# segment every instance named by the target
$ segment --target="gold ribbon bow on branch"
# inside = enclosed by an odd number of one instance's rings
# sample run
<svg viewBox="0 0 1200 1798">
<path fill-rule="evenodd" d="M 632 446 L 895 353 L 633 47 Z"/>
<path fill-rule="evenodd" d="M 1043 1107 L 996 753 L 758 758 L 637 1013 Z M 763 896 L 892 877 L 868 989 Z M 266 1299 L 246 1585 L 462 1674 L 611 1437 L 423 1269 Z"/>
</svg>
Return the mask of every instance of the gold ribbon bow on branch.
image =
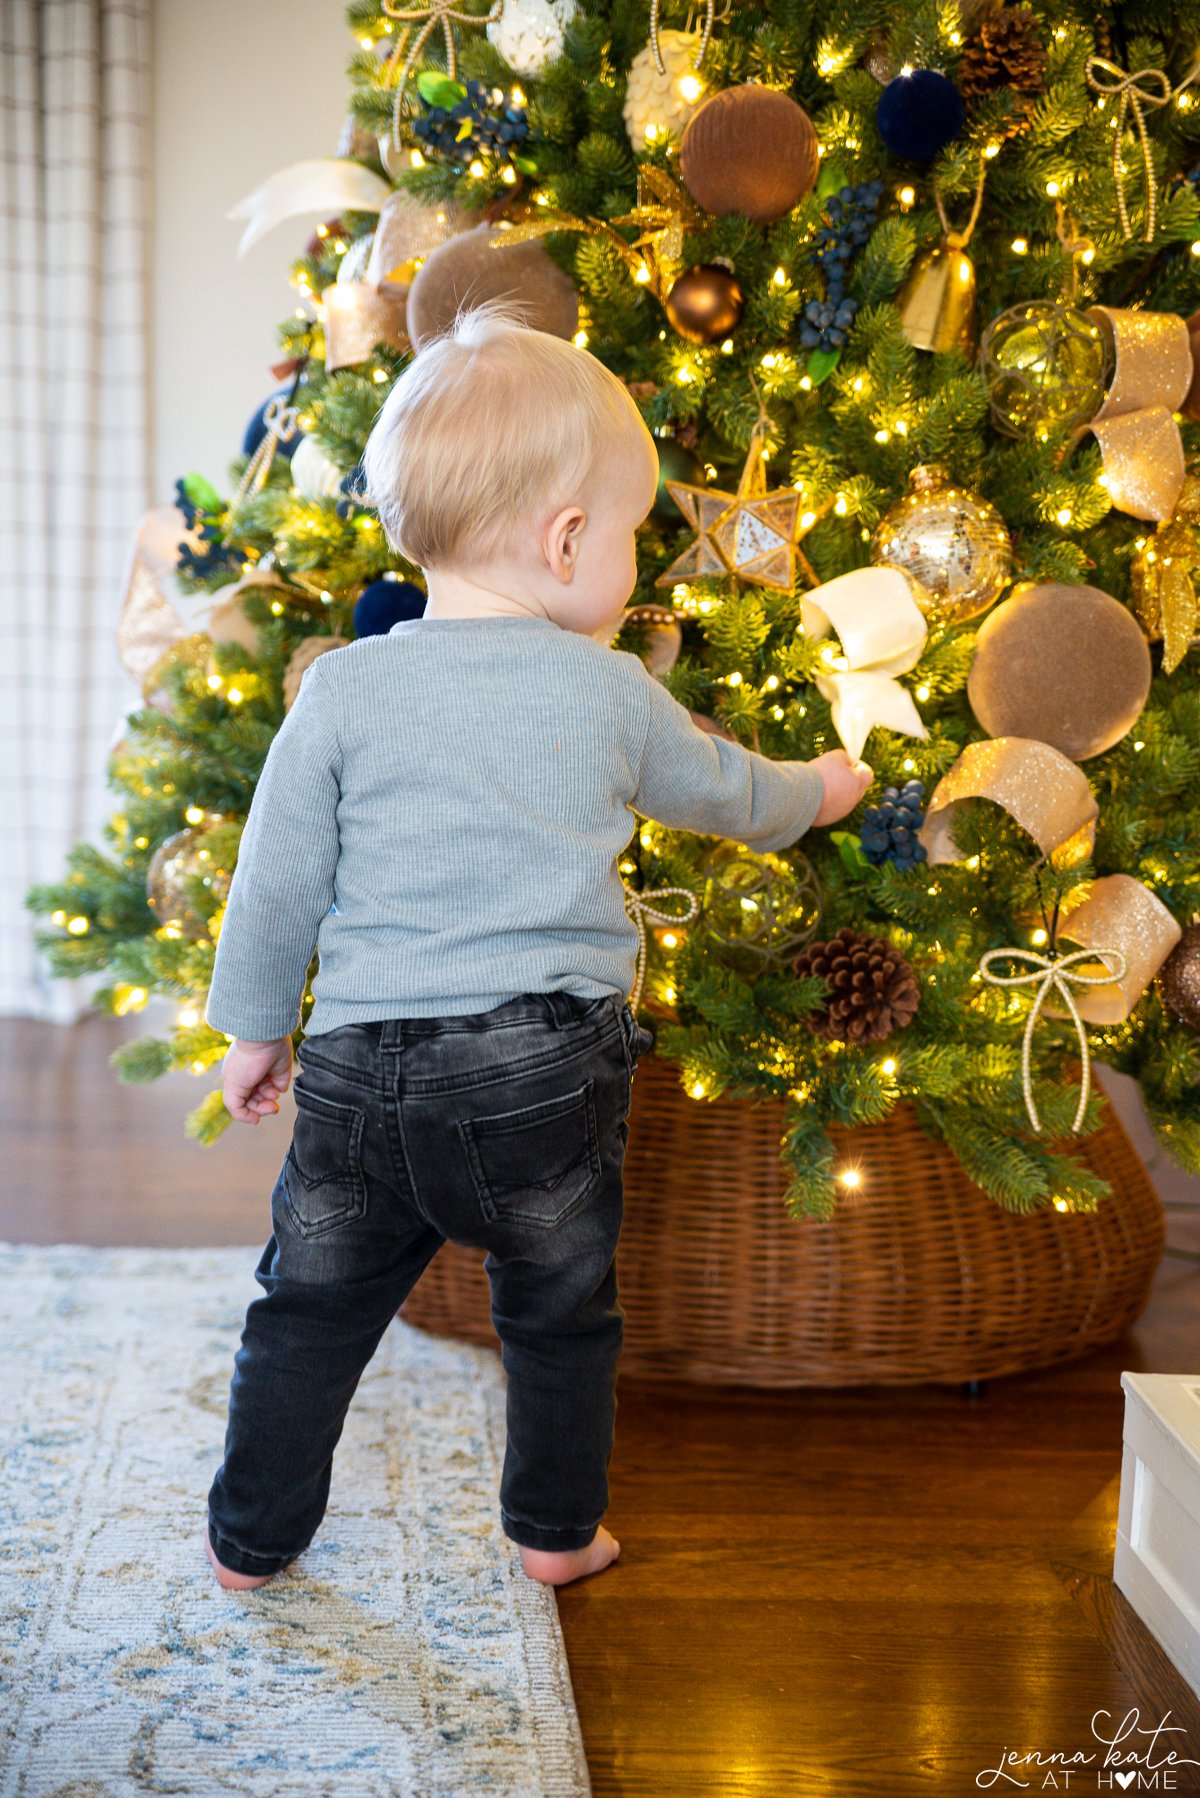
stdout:
<svg viewBox="0 0 1200 1798">
<path fill-rule="evenodd" d="M 1195 65 L 1175 89 L 1162 69 L 1148 68 L 1130 74 L 1102 56 L 1092 56 L 1086 64 L 1085 73 L 1088 84 L 1102 98 L 1115 98 L 1117 102 L 1113 152 L 1113 167 L 1118 211 L 1124 240 L 1132 237 L 1125 187 L 1125 167 L 1122 155 L 1122 142 L 1127 113 L 1131 112 L 1142 150 L 1146 192 L 1147 218 L 1143 241 L 1149 243 L 1155 235 L 1157 198 L 1153 154 L 1145 117 L 1145 107 L 1157 110 L 1170 104 L 1194 79 L 1197 71 Z"/>
<path fill-rule="evenodd" d="M 1200 615 L 1197 580 L 1200 575 L 1200 479 L 1188 474 L 1173 514 L 1161 525 L 1132 563 L 1131 575 L 1136 614 L 1148 634 L 1163 637 L 1163 671 L 1170 674 L 1182 662 L 1196 634 Z"/>
<path fill-rule="evenodd" d="M 1078 1135 L 1082 1127 L 1091 1083 L 1090 1055 L 1086 1033 L 1072 989 L 1106 985 L 1124 978 L 1128 970 L 1126 956 L 1118 949 L 1083 949 L 1064 956 L 1042 954 L 1019 947 L 990 950 L 981 957 L 980 970 L 983 980 L 998 987 L 1036 986 L 1037 990 L 1027 1019 L 1022 1046 L 1021 1076 L 1026 1108 L 1033 1130 L 1040 1134 L 1042 1128 L 1033 1093 L 1032 1066 L 1032 1039 L 1046 1000 L 1057 992 L 1076 1028 L 1082 1068 L 1081 1089 L 1072 1132 Z M 994 962 L 1027 963 L 1027 971 L 1005 976 L 991 972 Z M 1104 963 L 1104 973 L 1084 973 L 1082 963 Z"/>
<path fill-rule="evenodd" d="M 561 231 L 602 238 L 627 265 L 636 284 L 646 286 L 661 303 L 679 272 L 685 230 L 698 228 L 703 220 L 687 194 L 666 171 L 646 165 L 638 168 L 636 206 L 631 212 L 609 221 L 567 214 L 549 206 L 521 203 L 506 208 L 506 227 L 495 235 L 492 247 L 498 249 Z M 622 237 L 616 226 L 634 227 L 642 233 L 632 244 Z"/>
<path fill-rule="evenodd" d="M 638 933 L 638 947 L 635 964 L 635 976 L 629 1002 L 635 1013 L 639 1002 L 645 973 L 647 952 L 646 919 L 664 925 L 686 924 L 696 916 L 700 908 L 699 898 L 688 889 L 680 887 L 667 887 L 640 892 L 625 886 L 625 908 Z M 649 901 L 663 899 L 677 895 L 687 902 L 687 910 L 679 916 L 659 909 Z"/>
</svg>

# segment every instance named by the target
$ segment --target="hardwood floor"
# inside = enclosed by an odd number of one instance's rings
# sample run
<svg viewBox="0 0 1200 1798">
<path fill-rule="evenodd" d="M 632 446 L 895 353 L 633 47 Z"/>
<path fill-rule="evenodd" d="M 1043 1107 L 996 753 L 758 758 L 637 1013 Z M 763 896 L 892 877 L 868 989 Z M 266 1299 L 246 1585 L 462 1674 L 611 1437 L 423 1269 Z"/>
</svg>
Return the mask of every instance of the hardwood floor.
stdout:
<svg viewBox="0 0 1200 1798">
<path fill-rule="evenodd" d="M 1125 1341 L 1080 1363 L 990 1385 L 980 1397 L 931 1386 L 780 1395 L 621 1386 L 609 1522 L 623 1546 L 619 1566 L 558 1596 L 596 1796 L 763 1798 L 964 1798 L 980 1790 L 1120 1792 L 1093 1728 L 1152 1730 L 1164 1719 L 1181 1734 L 1121 1741 L 1160 1771 L 1138 1774 L 1124 1789 L 1200 1793 L 1200 1765 L 1165 1767 L 1168 1752 L 1200 1762 L 1200 1706 L 1111 1583 L 1122 1435 L 1121 1369 L 1200 1373 L 1200 1262 L 1165 1258 L 1149 1308 Z M 156 1026 L 152 1011 L 139 1020 L 87 1017 L 71 1028 L 0 1019 L 0 1236 L 7 1241 L 262 1245 L 270 1190 L 290 1136 L 290 1104 L 269 1124 L 231 1130 L 208 1152 L 182 1136 L 183 1118 L 206 1087 L 182 1074 L 142 1088 L 122 1087 L 106 1063 L 113 1047 Z M 1170 1206 L 1200 1204 L 1198 1187 L 1160 1164 L 1153 1171 Z M 1170 1209 L 1170 1243 L 1200 1250 L 1200 1211 Z M 1042 1759 L 991 1778 L 1006 1751 Z M 1106 1079 L 1129 1115 L 1128 1084 Z"/>
</svg>

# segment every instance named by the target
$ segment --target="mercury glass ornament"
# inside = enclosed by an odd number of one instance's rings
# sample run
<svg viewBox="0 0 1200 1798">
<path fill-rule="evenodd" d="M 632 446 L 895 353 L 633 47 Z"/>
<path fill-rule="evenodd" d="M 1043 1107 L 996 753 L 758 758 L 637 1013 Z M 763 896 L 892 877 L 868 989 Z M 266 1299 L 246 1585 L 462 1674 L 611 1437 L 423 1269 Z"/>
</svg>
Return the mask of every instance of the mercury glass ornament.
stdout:
<svg viewBox="0 0 1200 1798">
<path fill-rule="evenodd" d="M 988 390 L 991 418 L 997 430 L 1011 437 L 1047 436 L 1051 431 L 1072 430 L 1091 422 L 1100 407 L 1112 375 L 1111 337 L 1094 318 L 1073 307 L 1049 301 L 1028 301 L 1009 308 L 989 324 L 980 344 L 979 368 Z"/>
<path fill-rule="evenodd" d="M 207 916 L 199 912 L 193 903 L 189 883 L 201 881 L 219 903 L 228 897 L 233 872 L 220 863 L 207 841 L 209 830 L 227 821 L 221 813 L 208 813 L 202 825 L 184 829 L 167 838 L 154 852 L 147 867 L 147 900 L 163 925 L 175 924 L 183 934 L 197 941 L 209 940 Z"/>
<path fill-rule="evenodd" d="M 729 951 L 729 960 L 747 972 L 783 972 L 791 959 L 815 937 L 822 913 L 822 893 L 814 867 L 797 848 L 757 855 L 741 844 L 722 843 L 706 857 L 702 868 L 707 880 L 702 911 L 710 936 Z"/>
<path fill-rule="evenodd" d="M 871 542 L 871 563 L 898 567 L 913 576 L 929 597 L 914 593 L 922 612 L 936 625 L 958 625 L 985 612 L 999 597 L 1009 578 L 1012 561 L 1011 542 L 1001 515 L 990 503 L 968 489 L 952 485 L 946 469 L 937 463 L 917 466 L 909 476 L 909 493 L 882 519 Z"/>
</svg>

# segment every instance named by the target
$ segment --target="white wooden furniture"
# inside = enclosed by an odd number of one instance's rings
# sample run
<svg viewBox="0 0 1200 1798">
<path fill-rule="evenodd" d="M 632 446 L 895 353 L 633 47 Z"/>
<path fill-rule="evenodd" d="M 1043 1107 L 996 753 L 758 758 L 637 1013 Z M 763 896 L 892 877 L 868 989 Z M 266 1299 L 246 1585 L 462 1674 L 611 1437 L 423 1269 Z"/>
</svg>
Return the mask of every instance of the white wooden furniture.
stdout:
<svg viewBox="0 0 1200 1798">
<path fill-rule="evenodd" d="M 1124 1371 L 1120 1380 L 1126 1396 L 1120 1501 L 1113 1580 L 1194 1690 L 1200 1695 L 1200 1373 L 1193 1377 Z"/>
</svg>

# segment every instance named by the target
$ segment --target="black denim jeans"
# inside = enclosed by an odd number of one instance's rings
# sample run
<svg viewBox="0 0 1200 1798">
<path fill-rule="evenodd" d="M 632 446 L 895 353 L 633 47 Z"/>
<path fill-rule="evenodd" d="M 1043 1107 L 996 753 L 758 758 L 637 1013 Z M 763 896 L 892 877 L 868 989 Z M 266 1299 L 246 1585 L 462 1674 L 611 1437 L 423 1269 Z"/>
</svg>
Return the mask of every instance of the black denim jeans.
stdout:
<svg viewBox="0 0 1200 1798">
<path fill-rule="evenodd" d="M 443 1240 L 485 1249 L 494 1320 L 507 1376 L 507 1444 L 499 1496 L 502 1528 L 519 1545 L 565 1551 L 590 1543 L 606 1510 L 624 1312 L 618 1303 L 614 1259 L 622 1217 L 622 1173 L 632 1078 L 651 1037 L 618 998 L 528 993 L 484 1013 L 353 1024 L 306 1040 L 299 1046 L 294 1137 L 272 1193 L 272 1233 L 254 1275 L 266 1294 L 250 1304 L 232 1378 L 224 1460 L 208 1495 L 213 1550 L 224 1566 L 250 1575 L 277 1572 L 308 1547 L 326 1511 L 333 1456 L 354 1392 L 388 1325 Z"/>
</svg>

